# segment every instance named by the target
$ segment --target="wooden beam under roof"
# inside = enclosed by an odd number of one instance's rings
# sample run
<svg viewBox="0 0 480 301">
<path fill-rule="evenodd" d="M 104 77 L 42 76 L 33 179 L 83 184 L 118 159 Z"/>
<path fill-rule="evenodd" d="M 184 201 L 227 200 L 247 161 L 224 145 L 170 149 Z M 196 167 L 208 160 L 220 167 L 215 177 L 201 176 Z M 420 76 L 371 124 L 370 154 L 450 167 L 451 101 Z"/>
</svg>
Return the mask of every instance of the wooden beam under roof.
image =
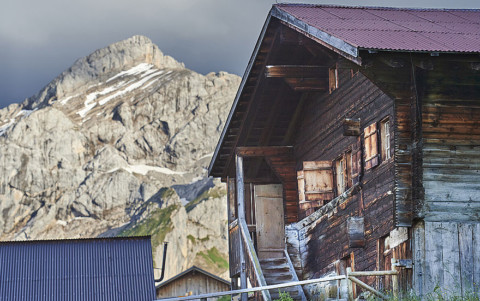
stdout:
<svg viewBox="0 0 480 301">
<path fill-rule="evenodd" d="M 238 147 L 235 149 L 235 153 L 239 156 L 244 157 L 252 157 L 275 156 L 279 156 L 292 154 L 293 150 L 293 146 L 267 146 L 263 147 Z"/>
<path fill-rule="evenodd" d="M 328 78 L 323 79 L 315 78 L 285 78 L 285 82 L 295 91 L 302 92 L 323 92 L 328 90 Z"/>
<path fill-rule="evenodd" d="M 270 65 L 265 67 L 265 77 L 270 78 L 276 77 L 283 78 L 328 78 L 328 66 L 295 65 Z"/>
</svg>

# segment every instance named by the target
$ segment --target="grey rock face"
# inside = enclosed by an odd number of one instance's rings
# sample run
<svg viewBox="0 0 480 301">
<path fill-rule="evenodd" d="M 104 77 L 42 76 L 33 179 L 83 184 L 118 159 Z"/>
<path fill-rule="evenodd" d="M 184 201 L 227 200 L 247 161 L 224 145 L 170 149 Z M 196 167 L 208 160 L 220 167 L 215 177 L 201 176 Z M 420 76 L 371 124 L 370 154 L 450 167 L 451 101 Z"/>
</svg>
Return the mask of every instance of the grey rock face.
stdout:
<svg viewBox="0 0 480 301">
<path fill-rule="evenodd" d="M 179 244 L 175 247 L 182 255 L 169 275 L 174 274 L 200 258 L 198 254 L 215 246 L 226 253 L 226 213 L 221 211 L 224 205 L 224 193 L 210 195 L 206 192 L 220 189 L 218 183 L 205 180 L 206 170 L 240 81 L 240 77 L 223 72 L 201 75 L 185 68 L 183 64 L 164 54 L 147 37 L 136 36 L 111 45 L 77 61 L 36 95 L 19 104 L 14 104 L 0 111 L 0 240 L 89 237 L 120 234 L 139 225 L 156 211 L 171 206 L 178 206 L 171 218 L 174 222 L 165 237 Z M 220 226 L 212 225 L 205 210 L 216 211 L 222 217 Z M 162 193 L 172 185 L 181 190 L 182 200 L 175 194 L 165 197 Z M 187 203 L 196 198 L 196 205 L 189 208 Z M 196 239 L 202 235 L 209 238 L 200 242 Z M 188 239 L 189 234 L 196 240 Z"/>
</svg>

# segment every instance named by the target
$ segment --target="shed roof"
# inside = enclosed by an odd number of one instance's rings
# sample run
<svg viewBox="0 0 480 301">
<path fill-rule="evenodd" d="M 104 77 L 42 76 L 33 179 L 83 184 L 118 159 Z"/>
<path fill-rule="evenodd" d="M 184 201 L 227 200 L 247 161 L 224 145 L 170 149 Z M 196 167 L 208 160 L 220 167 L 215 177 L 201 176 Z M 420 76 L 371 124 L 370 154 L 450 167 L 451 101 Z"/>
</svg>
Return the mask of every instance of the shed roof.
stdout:
<svg viewBox="0 0 480 301">
<path fill-rule="evenodd" d="M 152 252 L 150 237 L 137 237 L 133 238 L 106 238 L 67 240 L 55 240 L 0 242 L 0 300 L 146 300 L 150 301 L 155 299 L 155 293 Z"/>
<path fill-rule="evenodd" d="M 192 272 L 197 272 L 205 275 L 209 277 L 225 284 L 230 285 L 230 282 L 226 280 L 208 272 L 196 266 L 193 266 L 188 269 L 165 281 L 156 286 L 156 290 L 167 285 L 168 284 L 177 280 Z"/>
<path fill-rule="evenodd" d="M 425 9 L 370 7 L 350 7 L 298 4 L 276 4 L 271 11 L 272 15 L 333 46 L 339 48 L 356 57 L 360 49 L 375 50 L 416 51 L 429 52 L 463 52 L 480 53 L 480 9 Z"/>
</svg>

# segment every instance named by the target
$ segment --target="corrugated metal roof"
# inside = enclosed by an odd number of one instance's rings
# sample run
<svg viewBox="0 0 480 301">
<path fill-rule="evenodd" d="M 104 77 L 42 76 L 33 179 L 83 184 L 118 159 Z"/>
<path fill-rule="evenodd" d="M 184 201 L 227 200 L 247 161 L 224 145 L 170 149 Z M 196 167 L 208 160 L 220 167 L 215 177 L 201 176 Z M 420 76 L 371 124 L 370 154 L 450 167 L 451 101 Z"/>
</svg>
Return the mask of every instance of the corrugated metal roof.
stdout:
<svg viewBox="0 0 480 301">
<path fill-rule="evenodd" d="M 351 46 L 361 49 L 410 51 L 441 52 L 465 52 L 480 53 L 480 10 L 440 9 L 383 8 L 367 7 L 346 7 L 300 4 L 277 4 L 272 11 L 273 15 L 292 25 L 329 43 L 329 39 L 324 39 L 325 34 L 328 38 L 331 36 L 344 41 L 347 46 Z M 356 53 L 348 53 L 357 57 Z"/>
<path fill-rule="evenodd" d="M 108 238 L 69 240 L 6 242 L 0 242 L 0 300 L 80 300 L 141 300 L 150 301 L 155 299 L 155 291 L 151 242 L 149 237 L 136 237 L 134 238 Z"/>
</svg>

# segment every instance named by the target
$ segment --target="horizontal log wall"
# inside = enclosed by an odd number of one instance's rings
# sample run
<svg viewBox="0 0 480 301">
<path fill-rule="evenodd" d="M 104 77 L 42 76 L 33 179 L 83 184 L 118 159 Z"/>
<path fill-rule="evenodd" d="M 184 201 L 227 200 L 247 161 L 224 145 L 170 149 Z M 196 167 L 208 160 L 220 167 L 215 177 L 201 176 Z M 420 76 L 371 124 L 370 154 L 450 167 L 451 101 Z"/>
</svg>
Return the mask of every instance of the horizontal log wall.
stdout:
<svg viewBox="0 0 480 301">
<path fill-rule="evenodd" d="M 318 277 L 332 270 L 332 263 L 348 256 L 353 257 L 354 270 L 377 270 L 377 240 L 388 234 L 394 227 L 394 163 L 392 158 L 369 170 L 363 172 L 358 191 L 337 205 L 327 214 L 318 216 L 320 210 L 298 223 L 299 230 L 300 252 L 304 266 L 304 278 Z M 342 68 L 339 72 L 339 88 L 334 91 L 306 101 L 303 120 L 295 144 L 295 154 L 298 170 L 302 169 L 302 161 L 313 161 L 334 160 L 351 148 L 358 141 L 356 136 L 343 136 L 343 120 L 347 118 L 360 120 L 361 130 L 372 123 L 381 121 L 384 117 L 389 117 L 392 125 L 394 121 L 393 100 L 384 93 L 360 72 L 353 75 L 350 69 Z M 347 219 L 352 216 L 365 216 L 365 248 L 348 248 Z M 391 145 L 394 145 L 393 125 L 391 128 Z M 374 279 L 369 279 L 369 283 L 373 285 Z"/>
<path fill-rule="evenodd" d="M 303 278 L 308 279 L 321 277 L 335 271 L 335 262 L 347 258 L 356 271 L 368 270 L 369 271 L 391 269 L 386 267 L 384 261 L 380 264 L 377 260 L 379 256 L 378 252 L 378 241 L 385 241 L 381 238 L 389 233 L 393 226 L 392 216 L 393 212 L 388 210 L 381 214 L 382 206 L 375 206 L 378 210 L 370 210 L 378 200 L 371 203 L 365 210 L 370 213 L 365 216 L 365 230 L 366 238 L 364 248 L 349 248 L 347 224 L 348 217 L 359 215 L 358 203 L 360 198 L 360 193 L 352 193 L 347 196 L 337 198 L 297 224 L 294 230 L 298 231 L 298 253 L 303 263 Z M 410 257 L 409 241 L 393 250 L 394 258 L 405 259 Z M 289 252 L 295 254 L 297 250 L 291 250 L 296 248 L 297 243 L 296 237 L 288 237 L 289 247 Z M 372 286 L 377 284 L 376 277 L 368 277 L 365 281 Z M 411 281 L 411 274 L 404 273 L 401 280 L 405 283 Z M 393 203 L 393 196 L 389 196 L 389 201 Z M 380 255 L 383 256 L 383 248 Z"/>
<path fill-rule="evenodd" d="M 423 185 L 425 192 L 425 201 L 422 214 L 426 221 L 457 221 L 461 222 L 472 221 L 480 222 L 480 95 L 476 95 L 478 101 L 478 105 L 462 106 L 460 101 L 459 106 L 445 105 L 441 99 L 424 101 L 423 110 L 423 124 L 422 128 L 424 141 L 423 156 Z"/>
</svg>

